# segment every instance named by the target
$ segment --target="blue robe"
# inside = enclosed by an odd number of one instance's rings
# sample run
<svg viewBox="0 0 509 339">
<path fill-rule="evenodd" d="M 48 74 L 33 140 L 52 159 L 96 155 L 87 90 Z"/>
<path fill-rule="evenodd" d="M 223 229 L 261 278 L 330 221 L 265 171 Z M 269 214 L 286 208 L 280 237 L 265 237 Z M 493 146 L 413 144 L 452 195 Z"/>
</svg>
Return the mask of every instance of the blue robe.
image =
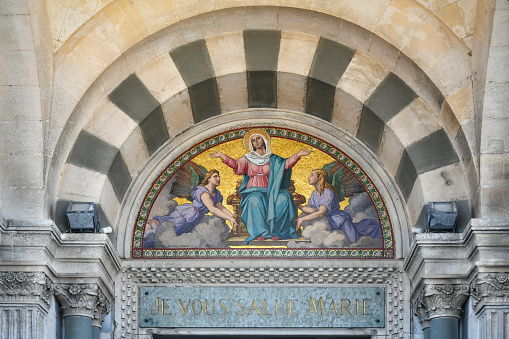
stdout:
<svg viewBox="0 0 509 339">
<path fill-rule="evenodd" d="M 298 238 L 295 229 L 295 218 L 296 208 L 291 195 L 288 191 L 292 169 L 285 170 L 286 159 L 273 154 L 270 158 L 269 162 L 270 166 L 267 188 L 261 187 L 254 187 L 246 188 L 249 180 L 248 173 L 244 174 L 242 183 L 239 192 L 241 196 L 240 204 L 241 212 L 241 218 L 246 226 L 249 236 L 245 240 L 246 246 L 251 240 L 255 239 L 261 235 L 265 238 L 270 238 L 276 236 L 282 239 Z"/>
</svg>

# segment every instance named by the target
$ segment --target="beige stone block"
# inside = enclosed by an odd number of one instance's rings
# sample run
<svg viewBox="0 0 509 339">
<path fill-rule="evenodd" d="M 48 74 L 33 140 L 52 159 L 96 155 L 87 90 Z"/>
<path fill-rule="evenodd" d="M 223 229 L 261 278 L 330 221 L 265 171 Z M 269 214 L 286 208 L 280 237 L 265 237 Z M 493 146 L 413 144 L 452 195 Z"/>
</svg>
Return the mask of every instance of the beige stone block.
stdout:
<svg viewBox="0 0 509 339">
<path fill-rule="evenodd" d="M 454 3 L 441 8 L 434 11 L 434 14 L 440 19 L 460 38 L 464 38 L 467 34 L 464 22 L 458 7 L 456 3 Z"/>
<path fill-rule="evenodd" d="M 133 3 L 144 22 L 148 30 L 152 34 L 179 21 L 180 21 L 180 15 L 176 6 L 172 0 L 167 0 L 163 1 L 157 0 L 133 0 Z"/>
<path fill-rule="evenodd" d="M 246 6 L 246 29 L 270 29 L 275 30 L 279 29 L 278 24 L 278 7 L 264 7 L 258 6 L 254 7 L 250 7 Z"/>
<path fill-rule="evenodd" d="M 373 31 L 379 21 L 384 13 L 391 2 L 390 0 L 358 0 L 349 2 L 347 7 L 343 14 L 343 19 L 351 22 L 365 28 L 370 31 Z"/>
<path fill-rule="evenodd" d="M 93 15 L 105 7 L 109 4 L 115 0 L 91 0 L 93 1 L 87 0 L 57 0 L 62 4 L 68 7 L 82 12 L 88 14 Z"/>
<path fill-rule="evenodd" d="M 148 160 L 149 156 L 146 147 L 143 136 L 139 127 L 136 127 L 129 136 L 124 143 L 120 149 L 121 154 L 128 169 L 132 178 L 135 178 L 142 169 L 144 164 Z"/>
<path fill-rule="evenodd" d="M 251 6 L 278 6 L 279 4 L 279 0 L 245 0 L 245 3 L 246 7 Z"/>
<path fill-rule="evenodd" d="M 103 71 L 115 60 L 121 55 L 122 51 L 114 42 L 99 29 L 95 29 L 87 35 L 75 49 L 74 53 L 82 59 L 95 70 L 99 73 Z"/>
<path fill-rule="evenodd" d="M 105 180 L 107 179 L 107 175 L 87 169 L 88 168 L 80 167 L 67 163 L 64 167 L 59 185 L 58 197 L 63 200 L 82 201 L 99 201 L 100 199 Z"/>
<path fill-rule="evenodd" d="M 136 73 L 140 79 L 159 102 L 164 102 L 174 95 L 187 88 L 187 87 L 169 54 L 165 53 L 154 59 L 139 69 Z"/>
<path fill-rule="evenodd" d="M 281 42 L 278 63 L 278 72 L 294 73 L 300 75 L 307 76 L 309 72 L 319 39 L 319 37 L 298 32 L 286 31 L 282 31 Z"/>
<path fill-rule="evenodd" d="M 120 203 L 115 193 L 110 180 L 106 180 L 103 189 L 101 196 L 100 201 L 101 208 L 106 217 L 111 224 L 111 225 L 101 225 L 101 227 L 110 226 L 113 228 L 113 232 L 116 233 L 118 231 L 116 227 L 117 225 L 116 221 L 118 217 L 118 214 L 121 209 Z"/>
<path fill-rule="evenodd" d="M 246 73 L 244 72 L 217 77 L 216 78 L 218 88 L 221 111 L 226 112 L 234 111 L 248 108 L 248 97 Z"/>
<path fill-rule="evenodd" d="M 103 85 L 105 92 L 109 94 L 112 91 L 124 80 L 132 73 L 128 70 L 126 58 L 122 55 L 113 62 L 113 63 L 108 66 L 107 71 L 103 72 L 98 78 L 97 81 L 100 81 Z"/>
<path fill-rule="evenodd" d="M 458 46 L 458 48 L 450 48 L 442 58 L 426 71 L 426 74 L 430 77 L 440 90 L 445 97 L 446 97 L 471 81 L 472 72 L 470 56 L 468 55 L 469 51 L 465 46 Z"/>
<path fill-rule="evenodd" d="M 47 218 L 47 210 L 44 208 L 45 204 L 46 191 L 42 188 L 20 187 L 2 187 L 2 194 L 0 194 L 0 209 L 2 212 L 2 217 L 7 218 L 36 219 Z"/>
<path fill-rule="evenodd" d="M 213 10 L 218 10 L 230 8 L 239 7 L 245 7 L 245 0 L 211 0 L 212 2 L 212 6 Z"/>
<path fill-rule="evenodd" d="M 476 17 L 477 13 L 478 0 L 460 0 L 456 2 L 456 3 L 465 27 L 467 37 L 474 34 L 475 30 Z"/>
<path fill-rule="evenodd" d="M 0 50 L 5 51 L 10 50 L 14 51 L 19 50 L 34 50 L 34 44 L 30 22 L 30 17 L 27 15 L 6 15 L 0 17 Z"/>
<path fill-rule="evenodd" d="M 305 32 L 308 34 L 313 34 L 310 30 L 311 22 L 311 16 L 309 11 L 298 8 L 283 7 L 279 7 L 277 10 L 278 29 L 284 32 L 285 31 Z M 315 34 L 316 35 L 320 36 L 320 34 Z"/>
<path fill-rule="evenodd" d="M 194 123 L 193 115 L 191 107 L 191 103 L 187 89 L 181 92 L 175 95 L 163 103 L 161 106 L 164 116 L 170 137 L 173 137 L 183 131 L 192 126 Z"/>
<path fill-rule="evenodd" d="M 487 71 L 488 74 L 486 79 L 488 83 L 496 83 L 500 84 L 505 83 L 509 83 L 509 34 L 506 45 L 507 46 L 491 46 L 490 48 L 488 64 Z"/>
<path fill-rule="evenodd" d="M 123 51 L 127 51 L 131 47 L 148 36 L 150 34 L 137 10 L 129 0 L 118 0 L 105 8 L 94 17 L 100 24 L 100 29 L 114 41 Z"/>
<path fill-rule="evenodd" d="M 60 36 L 60 32 L 61 32 L 64 21 L 67 15 L 68 7 L 64 6 L 57 0 L 46 0 L 46 8 L 48 13 L 48 17 L 50 22 L 50 34 L 53 39 L 58 40 Z"/>
<path fill-rule="evenodd" d="M 349 1 L 347 0 L 310 0 L 306 1 L 296 0 L 280 0 L 278 4 L 282 7 L 287 7 L 298 8 L 323 13 L 340 18 L 341 18 L 343 14 L 347 8 Z"/>
<path fill-rule="evenodd" d="M 74 9 L 68 8 L 67 12 L 60 31 L 58 38 L 59 41 L 64 42 L 81 26 L 92 17 L 90 15 Z"/>
<path fill-rule="evenodd" d="M 173 0 L 175 5 L 177 8 L 180 15 L 181 20 L 182 20 L 208 12 L 212 11 L 212 0 Z"/>
<path fill-rule="evenodd" d="M 236 7 L 230 9 L 220 10 L 213 12 L 214 24 L 214 32 L 217 34 L 225 33 L 235 31 L 241 31 L 247 28 L 246 17 L 246 11 L 244 7 Z"/>
<path fill-rule="evenodd" d="M 420 181 L 417 178 L 412 189 L 407 201 L 406 205 L 409 213 L 411 223 L 409 226 L 409 228 L 413 227 L 416 223 L 423 207 L 425 203 L 423 197 L 421 185 Z M 423 224 L 419 226 L 424 226 Z"/>
<path fill-rule="evenodd" d="M 0 15 L 24 15 L 29 13 L 28 10 L 27 2 L 25 1 L 13 0 L 3 0 L 2 2 L 2 6 L 0 6 Z"/>
<path fill-rule="evenodd" d="M 459 0 L 429 0 L 430 9 L 431 11 L 435 11 L 441 8 L 445 7 L 458 1 Z"/>
<path fill-rule="evenodd" d="M 332 39 L 360 52 L 364 53 L 368 53 L 372 36 L 371 32 L 356 24 L 351 23 L 347 21 L 343 20 L 341 24 L 339 35 L 335 38 Z"/>
<path fill-rule="evenodd" d="M 365 102 L 389 72 L 389 69 L 362 53 L 356 52 L 350 63 L 344 73 L 337 86 L 340 89 L 351 95 L 361 102 Z"/>
<path fill-rule="evenodd" d="M 353 136 L 357 135 L 362 108 L 362 103 L 355 98 L 351 95 L 337 88 L 336 87 L 336 91 L 334 101 L 334 105 L 331 119 L 331 123 L 335 126 L 349 133 Z"/>
<path fill-rule="evenodd" d="M 407 43 L 412 33 L 422 22 L 426 18 L 427 14 L 424 9 L 416 5 L 414 1 L 408 0 L 400 0 L 392 3 L 387 8 L 383 14 L 374 31 L 378 35 L 388 41 L 399 50 Z"/>
<path fill-rule="evenodd" d="M 242 30 L 213 36 L 206 39 L 206 44 L 216 76 L 220 76 L 230 74 L 242 72 L 246 71 L 244 44 Z"/>
<path fill-rule="evenodd" d="M 418 98 L 400 112 L 387 123 L 387 126 L 394 131 L 395 135 L 397 136 L 405 148 L 414 142 L 436 131 L 442 127 L 433 113 L 421 98 Z"/>
<path fill-rule="evenodd" d="M 155 49 L 156 55 L 160 55 L 166 53 L 175 48 L 183 45 L 187 43 L 183 38 L 181 27 L 181 22 L 170 26 L 153 34 L 151 37 L 153 45 Z"/>
<path fill-rule="evenodd" d="M 337 41 L 341 41 L 340 36 L 339 37 L 342 27 L 343 21 L 336 17 L 327 14 L 315 12 L 310 12 L 310 20 L 309 29 L 305 32 L 326 38 L 330 40 Z"/>
<path fill-rule="evenodd" d="M 41 106 L 41 98 L 39 88 L 37 85 L 25 86 L 16 86 L 2 85 L 0 88 L 0 121 L 29 120 L 40 120 Z"/>
<path fill-rule="evenodd" d="M 0 51 L 0 85 L 18 86 L 29 85 L 38 85 L 38 79 L 36 58 L 33 50 L 28 50 L 26 51 Z"/>
<path fill-rule="evenodd" d="M 421 5 L 428 10 L 430 10 L 431 6 L 429 2 L 431 1 L 427 0 L 416 0 L 416 4 L 417 3 Z"/>
<path fill-rule="evenodd" d="M 292 73 L 278 72 L 277 87 L 277 108 L 293 110 L 301 112 L 305 111 L 304 105 L 306 93 L 306 76 Z"/>
<path fill-rule="evenodd" d="M 475 33 L 476 37 L 485 43 L 485 44 L 490 45 L 491 38 L 493 25 L 494 9 L 486 0 L 478 0 L 478 4 L 476 16 Z"/>
<path fill-rule="evenodd" d="M 509 178 L 509 154 L 480 154 L 480 184 L 485 187 L 489 186 L 494 187 L 509 187 L 509 180 L 506 179 Z"/>
<path fill-rule="evenodd" d="M 126 60 L 129 73 L 133 73 L 146 64 L 152 60 L 157 57 L 155 47 L 151 39 L 145 39 L 134 46 L 124 53 L 124 56 Z"/>
<path fill-rule="evenodd" d="M 97 108 L 89 119 L 84 129 L 99 138 L 118 148 L 124 143 L 126 139 L 138 125 L 137 123 L 108 100 L 104 100 L 102 104 Z"/>
<path fill-rule="evenodd" d="M 396 177 L 397 172 L 401 159 L 404 149 L 404 147 L 399 139 L 391 129 L 386 126 L 382 138 L 378 154 L 379 158 L 382 162 L 387 170 L 388 170 L 392 177 Z"/>
<path fill-rule="evenodd" d="M 44 163 L 44 157 L 42 153 L 34 154 L 0 154 L 0 176 L 2 179 L 2 183 L 7 185 L 10 187 L 23 187 L 42 188 L 44 185 L 43 171 Z"/>
<path fill-rule="evenodd" d="M 448 135 L 451 140 L 454 140 L 459 129 L 460 125 L 457 118 L 447 101 L 444 101 L 438 117 Z"/>
<path fill-rule="evenodd" d="M 418 180 L 421 184 L 423 196 L 425 203 L 436 201 L 448 201 L 465 200 L 469 198 L 466 187 L 465 179 L 462 167 L 460 163 L 455 163 L 430 171 L 418 175 Z"/>
<path fill-rule="evenodd" d="M 74 53 L 70 53 L 55 71 L 54 82 L 59 86 L 66 89 L 66 90 L 77 98 L 81 98 L 90 85 L 95 79 L 97 77 L 98 73 L 83 60 Z"/>
<path fill-rule="evenodd" d="M 447 52 L 454 44 L 452 34 L 445 25 L 435 18 L 428 17 L 414 32 L 410 40 L 401 50 L 404 53 L 409 57 L 424 70 L 428 69 L 447 53 Z"/>
<path fill-rule="evenodd" d="M 466 120 L 472 119 L 474 116 L 474 108 L 473 97 L 472 82 L 468 82 L 457 91 L 448 96 L 446 99 L 451 108 L 455 115 L 459 123 L 461 123 Z"/>
<path fill-rule="evenodd" d="M 0 121 L 0 154 L 25 154 L 29 155 L 36 154 L 42 154 L 43 150 L 43 138 L 42 125 L 40 121 Z"/>
</svg>

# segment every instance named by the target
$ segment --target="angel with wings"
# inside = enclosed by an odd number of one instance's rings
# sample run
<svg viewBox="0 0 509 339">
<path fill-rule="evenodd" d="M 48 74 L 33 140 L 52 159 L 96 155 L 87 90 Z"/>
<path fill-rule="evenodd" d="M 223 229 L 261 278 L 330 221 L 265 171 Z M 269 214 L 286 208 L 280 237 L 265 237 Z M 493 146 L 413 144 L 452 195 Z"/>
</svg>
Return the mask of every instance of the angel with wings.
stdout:
<svg viewBox="0 0 509 339">
<path fill-rule="evenodd" d="M 350 171 L 346 171 L 340 163 L 336 161 L 322 167 L 322 169 L 316 169 L 312 171 L 308 179 L 310 185 L 314 186 L 316 190 L 312 193 L 308 206 L 297 206 L 300 210 L 308 215 L 300 217 L 296 220 L 296 230 L 302 226 L 302 222 L 316 219 L 326 216 L 329 221 L 332 230 L 343 230 L 351 243 L 355 243 L 362 236 L 368 235 L 374 238 L 381 238 L 382 236 L 380 224 L 377 220 L 367 219 L 362 220 L 358 223 L 354 223 L 349 213 L 340 209 L 340 203 L 345 197 L 349 197 L 356 193 L 364 192 L 364 189 Z"/>
<path fill-rule="evenodd" d="M 200 223 L 205 215 L 209 212 L 216 216 L 229 221 L 233 227 L 236 223 L 233 215 L 223 204 L 223 196 L 217 188 L 220 184 L 220 175 L 216 169 L 208 171 L 202 166 L 192 162 L 182 167 L 178 173 L 176 179 L 171 188 L 170 193 L 180 198 L 185 198 L 191 202 L 178 205 L 170 215 L 166 216 L 154 216 L 152 219 L 158 224 L 164 222 L 172 222 L 176 227 L 176 236 L 192 231 L 195 226 Z"/>
</svg>

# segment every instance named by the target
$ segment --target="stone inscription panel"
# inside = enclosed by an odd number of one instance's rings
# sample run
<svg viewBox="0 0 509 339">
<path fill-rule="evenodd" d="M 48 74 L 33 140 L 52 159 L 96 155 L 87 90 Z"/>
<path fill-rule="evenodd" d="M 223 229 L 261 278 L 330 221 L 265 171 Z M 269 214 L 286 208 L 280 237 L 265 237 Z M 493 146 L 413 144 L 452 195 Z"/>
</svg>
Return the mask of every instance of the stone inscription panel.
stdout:
<svg viewBox="0 0 509 339">
<path fill-rule="evenodd" d="M 257 327 L 321 327 L 325 328 L 336 327 L 385 327 L 385 287 L 256 287 L 215 287 L 210 286 L 192 287 L 140 286 L 140 327 L 240 327 L 244 328 Z"/>
</svg>

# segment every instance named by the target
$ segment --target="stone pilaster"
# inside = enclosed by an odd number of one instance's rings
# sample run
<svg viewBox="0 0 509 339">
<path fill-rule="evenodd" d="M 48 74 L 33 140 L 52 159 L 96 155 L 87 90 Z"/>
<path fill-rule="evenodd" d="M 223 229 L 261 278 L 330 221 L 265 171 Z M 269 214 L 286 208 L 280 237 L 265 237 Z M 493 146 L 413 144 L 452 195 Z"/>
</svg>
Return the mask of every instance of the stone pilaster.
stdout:
<svg viewBox="0 0 509 339">
<path fill-rule="evenodd" d="M 505 330 L 509 325 L 509 273 L 479 273 L 475 279 L 471 282 L 471 294 L 474 299 L 473 303 L 479 320 L 479 338 L 496 339 L 509 339 L 509 333 Z"/>
<path fill-rule="evenodd" d="M 94 314 L 95 316 L 97 306 L 101 304 L 101 299 L 105 299 L 104 295 L 96 284 L 56 284 L 54 287 L 54 292 L 55 296 L 61 305 L 63 312 L 63 317 L 74 316 L 79 316 L 94 319 Z"/>
<path fill-rule="evenodd" d="M 426 285 L 423 292 L 423 302 L 429 315 L 429 319 L 440 317 L 453 317 L 459 319 L 461 314 L 463 305 L 468 298 L 469 294 L 469 287 L 466 285 L 455 285 L 446 284 L 442 285 Z"/>
<path fill-rule="evenodd" d="M 51 300 L 53 285 L 44 273 L 40 272 L 11 272 L 0 272 L 0 310 L 2 314 L 0 318 L 0 328 L 2 332 L 0 337 L 10 339 L 14 339 L 43 338 L 45 334 L 45 320 Z"/>
</svg>

